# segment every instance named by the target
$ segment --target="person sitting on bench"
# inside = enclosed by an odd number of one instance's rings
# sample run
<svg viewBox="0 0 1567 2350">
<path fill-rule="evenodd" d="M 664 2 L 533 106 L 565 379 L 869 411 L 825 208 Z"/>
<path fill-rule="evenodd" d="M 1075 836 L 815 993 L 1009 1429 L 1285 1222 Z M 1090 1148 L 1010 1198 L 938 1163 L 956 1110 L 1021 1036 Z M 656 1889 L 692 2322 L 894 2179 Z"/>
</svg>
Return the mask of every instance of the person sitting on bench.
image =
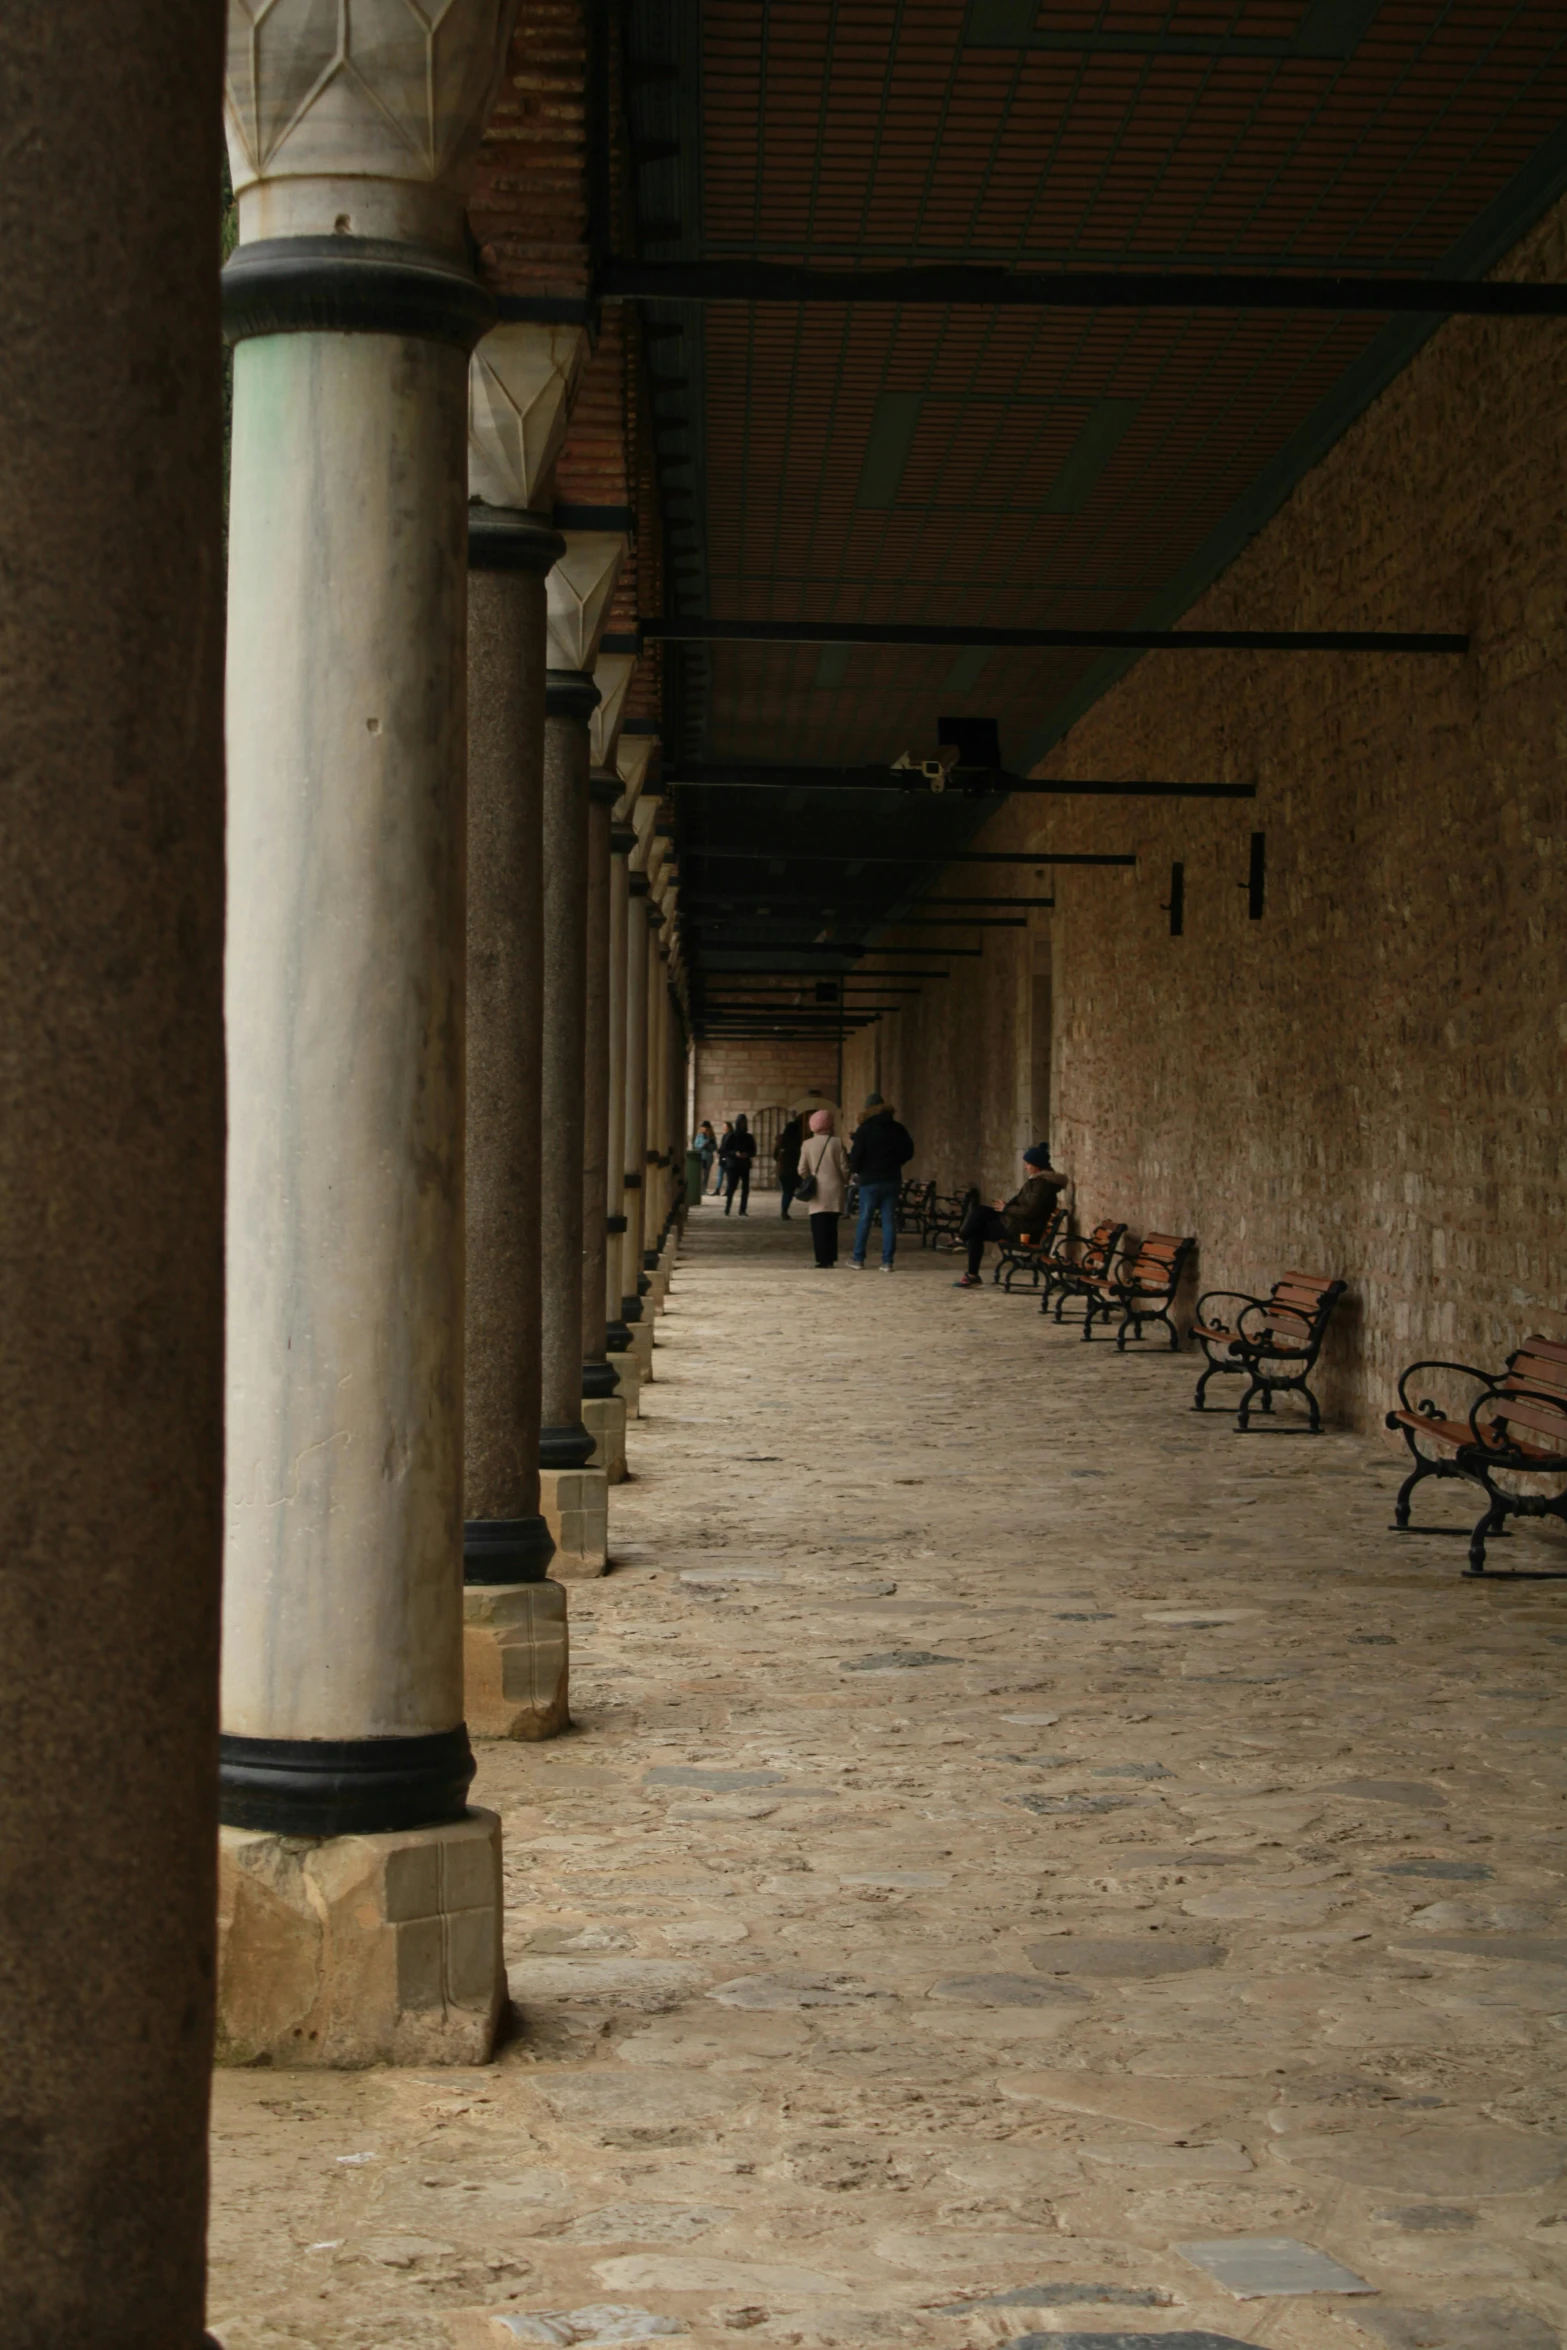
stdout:
<svg viewBox="0 0 1567 2350">
<path fill-rule="evenodd" d="M 1015 1241 L 1044 1232 L 1069 1179 L 1052 1168 L 1048 1149 L 1040 1143 L 1022 1152 L 1023 1161 L 1030 1174 L 1011 1200 L 985 1204 L 975 1199 L 960 1228 L 959 1238 L 967 1243 L 968 1261 L 967 1271 L 954 1286 L 971 1289 L 982 1285 L 980 1268 L 986 1243 Z"/>
</svg>

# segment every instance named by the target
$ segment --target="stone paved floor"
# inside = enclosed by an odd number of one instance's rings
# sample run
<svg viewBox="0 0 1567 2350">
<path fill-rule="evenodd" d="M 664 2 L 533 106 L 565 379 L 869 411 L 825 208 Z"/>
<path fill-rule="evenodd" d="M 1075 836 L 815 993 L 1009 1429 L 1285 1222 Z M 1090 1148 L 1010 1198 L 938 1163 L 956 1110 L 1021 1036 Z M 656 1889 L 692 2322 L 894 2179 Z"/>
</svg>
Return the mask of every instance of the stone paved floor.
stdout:
<svg viewBox="0 0 1567 2350">
<path fill-rule="evenodd" d="M 1462 1545 L 1389 1535 L 1392 1455 L 1359 1439 L 1238 1439 L 1228 1417 L 1190 1417 L 1190 1363 L 1124 1359 L 1044 1326 L 1025 1298 L 954 1293 L 952 1260 L 905 1251 L 896 1277 L 809 1269 L 803 1228 L 701 1213 L 676 1276 L 629 1484 L 613 1497 L 618 1571 L 572 1593 L 577 1733 L 547 1748 L 486 1749 L 477 1791 L 507 1822 L 512 1985 L 526 2025 L 493 2068 L 464 2074 L 222 2075 L 217 2086 L 213 2326 L 228 2350 L 302 2344 L 373 2350 L 687 2331 L 693 2350 L 732 2342 L 989 2346 L 1030 2334 L 1129 2342 L 1198 2330 L 1296 2350 L 1552 2350 L 1567 2318 L 1565 1863 L 1567 1585 L 1461 1581 Z M 1374 2292 L 1238 2298 L 1180 2248 L 1235 2237 L 1295 2240 L 1342 2264 Z"/>
</svg>

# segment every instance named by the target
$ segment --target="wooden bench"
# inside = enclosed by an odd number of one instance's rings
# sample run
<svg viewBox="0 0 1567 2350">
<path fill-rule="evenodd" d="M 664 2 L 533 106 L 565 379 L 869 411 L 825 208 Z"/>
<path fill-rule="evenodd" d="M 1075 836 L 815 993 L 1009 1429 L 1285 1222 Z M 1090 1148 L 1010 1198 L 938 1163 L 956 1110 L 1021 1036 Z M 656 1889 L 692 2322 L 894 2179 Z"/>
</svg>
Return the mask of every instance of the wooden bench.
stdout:
<svg viewBox="0 0 1567 2350">
<path fill-rule="evenodd" d="M 1481 1487 L 1487 1506 L 1470 1534 L 1468 1574 L 1485 1574 L 1487 1542 L 1505 1536 L 1507 1516 L 1554 1516 L 1567 1520 L 1567 1485 L 1558 1493 L 1510 1490 L 1495 1482 L 1499 1477 L 1567 1478 L 1567 1345 L 1536 1334 L 1522 1342 L 1499 1373 L 1441 1361 L 1418 1362 L 1404 1371 L 1399 1380 L 1400 1407 L 1388 1413 L 1386 1426 L 1403 1434 L 1414 1464 L 1395 1501 L 1395 1531 L 1458 1532 L 1461 1529 L 1410 1528 L 1411 1496 L 1424 1478 L 1461 1479 Z"/>
<path fill-rule="evenodd" d="M 1056 1322 L 1062 1322 L 1064 1305 L 1071 1297 L 1089 1297 L 1094 1284 L 1107 1276 L 1124 1239 L 1127 1225 L 1106 1220 L 1095 1226 L 1089 1235 L 1063 1235 L 1044 1262 L 1044 1280 L 1040 1311 L 1047 1312 L 1054 1296 Z"/>
<path fill-rule="evenodd" d="M 1169 1351 L 1178 1351 L 1180 1338 L 1171 1315 L 1177 1289 L 1196 1247 L 1196 1238 L 1154 1233 L 1145 1237 L 1136 1249 L 1123 1249 L 1106 1275 L 1089 1286 L 1082 1336 L 1090 1340 L 1096 1320 L 1108 1323 L 1119 1313 L 1122 1318 L 1116 1336 L 1117 1351 L 1124 1351 L 1128 1334 L 1142 1339 L 1144 1322 L 1162 1322 L 1169 1332 Z"/>
<path fill-rule="evenodd" d="M 1216 1373 L 1246 1375 L 1251 1382 L 1240 1400 L 1236 1427 L 1250 1433 L 1250 1410 L 1259 1400 L 1263 1411 L 1271 1415 L 1274 1393 L 1294 1391 L 1304 1394 L 1311 1415 L 1308 1433 L 1321 1433 L 1320 1406 L 1308 1383 L 1334 1311 L 1346 1289 L 1345 1281 L 1291 1271 L 1277 1281 L 1266 1299 L 1214 1290 L 1200 1297 L 1192 1333 L 1203 1345 L 1208 1362 L 1198 1381 L 1192 1409 L 1204 1411 L 1206 1386 Z"/>
<path fill-rule="evenodd" d="M 936 1187 L 933 1179 L 923 1183 L 909 1179 L 901 1184 L 896 1213 L 897 1230 L 901 1234 L 918 1233 L 923 1237 L 929 1216 L 936 1200 Z"/>
<path fill-rule="evenodd" d="M 971 1187 L 961 1194 L 937 1195 L 932 1185 L 930 1198 L 921 1232 L 921 1248 L 957 1247 L 959 1231 L 971 1202 L 978 1197 L 977 1188 Z"/>
<path fill-rule="evenodd" d="M 1036 1290 L 1045 1272 L 1048 1258 L 1063 1236 L 1068 1220 L 1066 1210 L 1057 1209 L 1051 1216 L 1042 1232 L 1002 1243 L 992 1274 L 993 1282 L 1002 1285 L 1010 1295 L 1014 1274 L 1028 1273 Z"/>
</svg>

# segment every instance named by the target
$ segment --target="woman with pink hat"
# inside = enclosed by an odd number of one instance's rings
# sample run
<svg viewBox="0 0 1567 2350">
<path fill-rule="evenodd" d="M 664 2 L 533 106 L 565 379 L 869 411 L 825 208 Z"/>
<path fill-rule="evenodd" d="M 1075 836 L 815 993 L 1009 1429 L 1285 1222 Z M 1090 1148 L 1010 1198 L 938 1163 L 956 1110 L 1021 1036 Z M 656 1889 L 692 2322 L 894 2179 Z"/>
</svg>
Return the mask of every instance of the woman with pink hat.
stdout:
<svg viewBox="0 0 1567 2350">
<path fill-rule="evenodd" d="M 838 1261 L 839 1220 L 845 1207 L 849 1168 L 848 1155 L 836 1132 L 833 1109 L 824 1106 L 810 1117 L 808 1137 L 801 1149 L 796 1194 L 807 1206 L 816 1268 L 831 1269 Z"/>
</svg>

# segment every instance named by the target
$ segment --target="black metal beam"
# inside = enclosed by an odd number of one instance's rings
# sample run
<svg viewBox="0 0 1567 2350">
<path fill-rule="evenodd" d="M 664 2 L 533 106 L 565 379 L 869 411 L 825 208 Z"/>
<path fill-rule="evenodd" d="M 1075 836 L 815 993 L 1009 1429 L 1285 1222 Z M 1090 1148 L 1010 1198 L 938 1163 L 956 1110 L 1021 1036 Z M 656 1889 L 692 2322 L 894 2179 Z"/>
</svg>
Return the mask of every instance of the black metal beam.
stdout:
<svg viewBox="0 0 1567 2350">
<path fill-rule="evenodd" d="M 651 262 L 610 255 L 600 265 L 596 290 L 603 299 L 691 302 L 879 304 L 1077 309 L 1239 310 L 1538 318 L 1567 316 L 1567 284 L 1371 274 L 1362 275 L 1122 270 L 1023 270 L 955 263 L 862 270 L 826 269 L 745 259 Z"/>
<path fill-rule="evenodd" d="M 1470 650 L 1468 634 L 1416 631 L 1002 628 L 954 624 L 862 623 L 828 620 L 725 620 L 695 617 L 639 621 L 645 639 L 683 642 L 885 646 L 925 648 L 966 647 L 1076 651 L 1244 651 L 1464 655 Z"/>
<path fill-rule="evenodd" d="M 935 866 L 970 862 L 1037 866 L 1060 865 L 1130 867 L 1137 863 L 1134 853 L 1055 853 L 1043 851 L 994 852 L 955 850 L 895 854 L 883 852 L 856 855 L 846 851 L 790 850 L 749 851 L 713 845 L 698 849 L 688 845 L 687 856 L 711 861 L 815 864 Z"/>
<path fill-rule="evenodd" d="M 1033 779 L 1002 770 L 956 767 L 942 777 L 939 784 L 922 770 L 877 765 L 855 768 L 726 763 L 720 770 L 689 766 L 683 775 L 665 780 L 663 789 L 763 789 L 896 790 L 909 793 L 955 789 L 973 795 L 1002 794 L 1255 800 L 1256 783 Z"/>
</svg>

